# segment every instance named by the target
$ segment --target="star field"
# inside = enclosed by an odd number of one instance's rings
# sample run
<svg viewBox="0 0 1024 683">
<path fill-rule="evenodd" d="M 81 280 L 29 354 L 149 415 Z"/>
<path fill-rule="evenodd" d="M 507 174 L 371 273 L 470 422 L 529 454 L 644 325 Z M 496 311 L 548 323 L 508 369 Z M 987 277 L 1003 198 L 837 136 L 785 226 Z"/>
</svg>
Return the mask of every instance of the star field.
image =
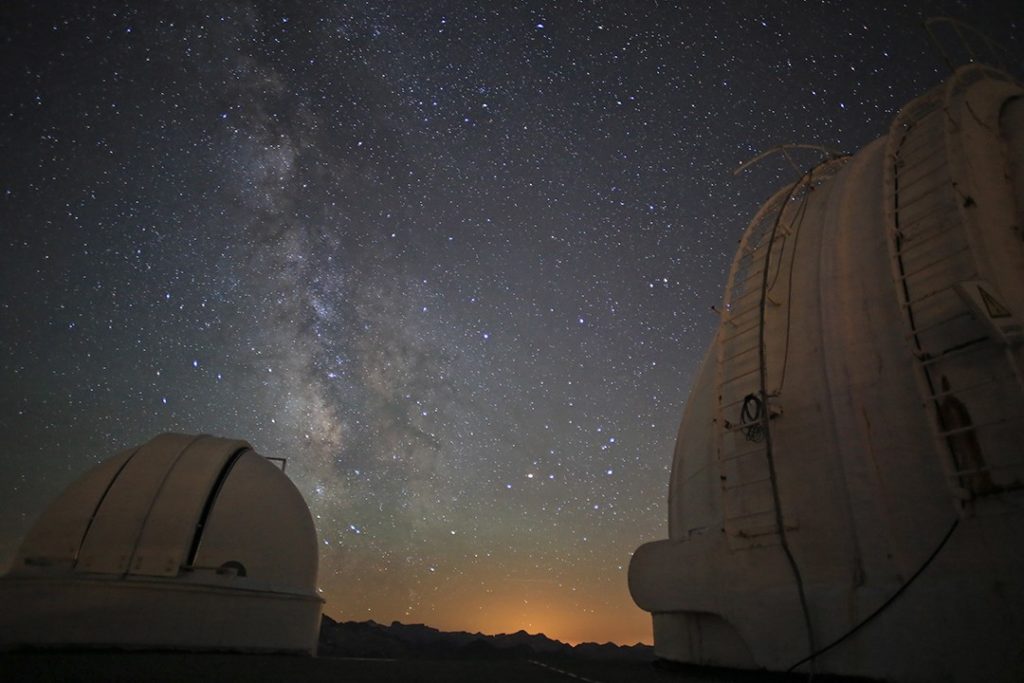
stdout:
<svg viewBox="0 0 1024 683">
<path fill-rule="evenodd" d="M 320 584 L 327 614 L 339 619 L 422 622 L 444 629 L 542 632 L 568 641 L 650 641 L 650 620 L 628 597 L 625 569 L 636 546 L 666 534 L 668 476 L 679 415 L 708 344 L 735 244 L 761 201 L 795 175 L 782 159 L 769 160 L 736 179 L 731 170 L 762 150 L 783 142 L 819 143 L 851 152 L 885 133 L 898 108 L 949 73 L 919 24 L 924 15 L 956 15 L 1006 46 L 1011 69 L 1021 73 L 1020 9 L 1014 2 L 919 4 L 719 2 L 694 6 L 640 1 L 599 3 L 487 2 L 202 3 L 16 4 L 0 9 L 0 140 L 0 476 L 0 565 L 6 566 L 36 514 L 88 466 L 162 431 L 202 432 L 247 439 L 263 455 L 282 456 L 314 515 L 321 541 Z"/>
</svg>

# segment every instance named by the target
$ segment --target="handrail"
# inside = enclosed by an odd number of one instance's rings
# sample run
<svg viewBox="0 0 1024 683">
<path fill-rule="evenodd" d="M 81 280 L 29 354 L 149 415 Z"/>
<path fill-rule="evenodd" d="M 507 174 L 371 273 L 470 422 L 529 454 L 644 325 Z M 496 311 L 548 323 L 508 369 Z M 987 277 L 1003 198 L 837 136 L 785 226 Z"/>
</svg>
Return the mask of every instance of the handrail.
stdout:
<svg viewBox="0 0 1024 683">
<path fill-rule="evenodd" d="M 951 27 L 962 47 L 966 51 L 970 63 L 986 63 L 986 60 L 978 58 L 968 38 L 972 37 L 980 42 L 989 51 L 987 57 L 992 60 L 992 65 L 1002 70 L 1006 71 L 1006 62 L 1000 57 L 1000 53 L 1004 56 L 1009 56 L 1009 52 L 1004 46 L 994 41 L 972 25 L 966 23 L 951 17 L 943 16 L 933 16 L 922 22 L 932 44 L 941 55 L 943 60 L 951 72 L 955 72 L 958 67 L 940 43 L 933 27 L 937 25 L 947 25 Z"/>
<path fill-rule="evenodd" d="M 809 149 L 818 151 L 824 153 L 826 160 L 834 159 L 844 156 L 842 152 L 823 145 L 819 145 L 800 143 L 788 143 L 777 145 L 762 152 L 742 164 L 733 171 L 733 175 L 738 175 L 745 170 L 767 157 L 777 153 L 781 153 L 795 170 L 802 176 L 804 172 L 799 169 L 787 151 L 791 149 Z"/>
</svg>

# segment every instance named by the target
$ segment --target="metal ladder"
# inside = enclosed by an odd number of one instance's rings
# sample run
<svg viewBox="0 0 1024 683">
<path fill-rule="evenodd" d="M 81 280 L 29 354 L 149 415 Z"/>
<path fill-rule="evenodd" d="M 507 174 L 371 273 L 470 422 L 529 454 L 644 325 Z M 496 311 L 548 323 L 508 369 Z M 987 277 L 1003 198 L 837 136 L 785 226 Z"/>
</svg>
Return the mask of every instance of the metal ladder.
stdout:
<svg viewBox="0 0 1024 683">
<path fill-rule="evenodd" d="M 960 190 L 950 163 L 949 146 L 959 127 L 949 111 L 949 100 L 958 85 L 955 80 L 923 95 L 904 108 L 891 126 L 888 142 L 885 187 L 890 254 L 894 280 L 906 327 L 906 338 L 913 352 L 924 406 L 927 411 L 937 450 L 942 454 L 952 493 L 962 504 L 976 497 L 1005 490 L 991 481 L 997 469 L 1019 469 L 1024 475 L 1024 454 L 994 463 L 986 457 L 986 450 L 998 450 L 1011 439 L 1006 430 L 1018 429 L 1024 417 L 1015 406 L 992 404 L 987 396 L 1004 394 L 1011 397 L 1018 382 L 1011 358 L 976 314 L 963 293 L 964 284 L 984 280 L 972 249 L 965 213 L 974 201 Z M 983 367 L 994 369 L 982 378 L 977 369 Z"/>
<path fill-rule="evenodd" d="M 716 441 L 721 478 L 724 525 L 730 548 L 737 549 L 760 545 L 773 545 L 779 542 L 776 512 L 761 420 L 762 411 L 772 409 L 761 395 L 760 372 L 761 305 L 769 293 L 763 290 L 765 268 L 769 269 L 768 280 L 774 282 L 790 256 L 786 251 L 793 211 L 808 190 L 802 181 L 782 189 L 763 206 L 745 231 L 729 277 L 717 351 L 717 417 Z M 772 335 L 782 335 L 781 305 L 767 298 L 765 320 L 766 332 Z M 785 523 L 789 529 L 791 514 Z"/>
<path fill-rule="evenodd" d="M 760 312 L 764 268 L 778 265 L 778 257 L 771 264 L 764 262 L 773 222 L 784 201 L 776 195 L 757 216 L 744 235 L 730 276 L 718 347 L 717 380 L 718 412 L 718 450 L 725 531 L 730 547 L 737 548 L 776 542 L 775 507 L 771 492 L 765 447 L 753 406 L 763 409 L 759 398 L 755 398 L 756 404 L 746 397 L 758 395 L 760 366 L 759 354 Z M 743 420 L 743 407 L 748 409 L 751 419 Z"/>
</svg>

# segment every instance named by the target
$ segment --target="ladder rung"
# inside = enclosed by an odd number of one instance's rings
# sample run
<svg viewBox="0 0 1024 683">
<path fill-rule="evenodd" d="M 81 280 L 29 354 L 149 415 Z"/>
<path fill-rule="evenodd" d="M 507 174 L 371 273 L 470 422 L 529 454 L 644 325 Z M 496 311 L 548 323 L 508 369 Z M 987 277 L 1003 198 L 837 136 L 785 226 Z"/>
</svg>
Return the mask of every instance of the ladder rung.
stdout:
<svg viewBox="0 0 1024 683">
<path fill-rule="evenodd" d="M 906 340 L 936 328 L 954 321 L 967 315 L 970 316 L 972 311 L 965 309 L 950 317 L 939 320 L 928 324 L 922 327 L 914 328 L 908 333 L 905 336 Z"/>
<path fill-rule="evenodd" d="M 724 518 L 726 521 L 730 521 L 752 517 L 760 515 L 769 514 L 774 515 L 775 511 L 774 506 L 765 510 L 753 512 L 732 516 L 725 515 Z"/>
<path fill-rule="evenodd" d="M 727 292 L 728 300 L 726 305 L 732 308 L 739 309 L 743 301 L 748 298 L 760 294 L 760 286 L 752 287 L 747 283 L 754 278 L 760 276 L 761 272 L 759 270 L 756 274 L 741 281 L 734 281 Z"/>
<path fill-rule="evenodd" d="M 922 156 L 912 159 L 905 157 L 901 151 L 901 159 L 904 163 L 897 168 L 897 179 L 901 173 L 905 173 L 909 170 L 915 170 L 939 154 L 946 152 L 944 139 L 942 144 L 938 144 L 934 145 Z M 918 145 L 908 151 L 912 153 L 917 151 L 922 145 Z M 944 163 L 947 161 L 943 159 Z M 937 167 L 944 164 L 940 164 Z"/>
<path fill-rule="evenodd" d="M 952 180 L 948 172 L 941 173 L 946 167 L 943 159 L 941 163 L 928 167 L 926 171 L 919 174 L 912 178 L 897 176 L 898 190 L 901 195 L 909 195 L 911 190 L 915 190 L 920 187 L 933 190 L 947 183 L 951 183 Z M 906 175 L 905 171 L 902 176 Z M 915 166 L 914 170 L 918 170 Z"/>
<path fill-rule="evenodd" d="M 905 301 L 900 305 L 904 308 L 915 306 L 924 301 L 926 301 L 938 295 L 952 290 L 950 286 L 945 286 L 933 290 L 916 298 Z"/>
<path fill-rule="evenodd" d="M 927 166 L 932 170 L 939 168 L 946 164 L 947 160 L 944 157 L 939 164 L 931 163 L 934 158 L 945 154 L 945 144 L 940 144 L 931 147 L 921 155 L 915 155 L 913 159 L 901 155 L 901 164 L 896 168 L 897 177 L 908 174 L 921 168 Z M 917 152 L 915 148 L 912 152 Z"/>
<path fill-rule="evenodd" d="M 896 250 L 895 253 L 900 256 L 924 244 L 927 244 L 938 237 L 945 235 L 959 227 L 959 223 L 953 222 L 938 223 L 939 228 L 922 233 L 917 233 L 912 237 L 908 237 L 901 235 L 901 248 Z"/>
<path fill-rule="evenodd" d="M 911 256 L 907 256 L 903 254 L 897 254 L 904 267 L 919 267 L 923 263 L 927 265 L 937 261 L 955 258 L 959 258 L 961 253 L 970 251 L 970 246 L 965 239 L 945 239 L 931 242 Z"/>
<path fill-rule="evenodd" d="M 938 110 L 937 106 L 941 103 L 935 100 L 935 102 L 921 103 L 926 105 L 919 114 L 914 111 L 915 115 L 912 120 L 905 119 L 899 122 L 907 127 L 908 136 L 920 137 L 929 133 L 934 135 L 943 130 L 944 118 L 933 116 Z"/>
<path fill-rule="evenodd" d="M 906 150 L 913 150 L 915 146 L 920 147 L 922 140 L 927 141 L 931 137 L 935 137 L 943 134 L 943 127 L 935 125 L 938 121 L 929 115 L 934 112 L 930 111 L 911 122 L 902 122 L 906 127 L 906 134 L 900 144 L 898 151 L 902 153 Z"/>
<path fill-rule="evenodd" d="M 970 425 L 964 427 L 943 431 L 938 432 L 938 436 L 943 437 L 947 437 L 955 435 L 972 431 L 976 429 L 974 425 Z"/>
<path fill-rule="evenodd" d="M 733 433 L 752 428 L 762 428 L 762 423 L 759 418 L 756 422 L 748 423 L 740 423 L 734 424 L 730 423 L 725 427 L 725 431 Z"/>
<path fill-rule="evenodd" d="M 1008 418 L 1000 419 L 985 423 L 968 425 L 948 430 L 938 432 L 938 436 L 943 437 L 947 437 L 972 431 L 975 431 L 989 427 L 997 426 L 1007 422 Z M 1020 464 L 1024 465 L 1024 461 Z"/>
<path fill-rule="evenodd" d="M 924 127 L 935 120 L 932 116 L 944 102 L 945 87 L 937 87 L 916 99 L 900 112 L 900 123 L 911 130 Z"/>
<path fill-rule="evenodd" d="M 719 395 L 719 410 L 724 412 L 726 409 L 742 403 L 751 392 L 747 392 L 738 398 L 725 402 L 722 400 L 727 397 L 724 395 Z M 731 392 L 727 395 L 732 396 Z"/>
<path fill-rule="evenodd" d="M 745 286 L 749 281 L 755 277 L 761 276 L 764 271 L 763 267 L 760 267 L 753 272 L 748 274 L 740 283 Z M 735 284 L 734 282 L 732 289 L 735 289 Z M 755 291 L 753 290 L 746 290 L 749 291 Z"/>
<path fill-rule="evenodd" d="M 927 358 L 918 358 L 923 366 L 929 366 L 946 359 L 968 353 L 983 347 L 982 342 L 989 341 L 987 336 L 972 340 L 951 349 L 943 352 L 936 356 Z"/>
<path fill-rule="evenodd" d="M 731 383 L 755 373 L 760 372 L 760 365 L 748 371 L 734 376 L 724 380 L 720 383 L 720 387 Z"/>
<path fill-rule="evenodd" d="M 730 401 L 726 403 L 720 403 L 719 405 L 721 410 L 735 406 L 741 404 L 746 399 L 747 393 L 744 396 L 734 401 Z M 769 398 L 775 398 L 776 396 L 770 394 Z"/>
<path fill-rule="evenodd" d="M 960 470 L 955 471 L 949 475 L 951 478 L 965 475 L 978 474 L 986 472 L 990 472 L 1000 470 L 1024 468 L 1024 461 L 1000 464 L 996 465 L 986 465 L 985 467 Z"/>
<path fill-rule="evenodd" d="M 943 102 L 944 98 L 944 88 L 942 91 L 926 93 L 903 108 L 892 128 L 902 127 L 908 132 L 916 128 L 925 126 L 932 114 L 936 112 Z"/>
<path fill-rule="evenodd" d="M 731 361 L 740 356 L 744 355 L 753 351 L 757 350 L 758 346 L 754 346 L 746 349 L 726 358 L 724 358 L 719 362 L 725 363 Z"/>
<path fill-rule="evenodd" d="M 897 211 L 904 211 L 925 199 L 936 199 L 935 191 L 918 193 L 910 199 L 905 198 L 902 202 L 900 198 L 901 191 L 895 195 Z M 941 196 L 937 199 L 941 200 Z"/>
<path fill-rule="evenodd" d="M 904 202 L 900 202 L 901 192 L 896 190 L 892 192 L 893 208 L 902 212 L 908 220 L 914 220 L 930 210 L 934 206 L 942 207 L 951 213 L 958 209 L 953 193 L 939 193 L 925 194 L 910 198 L 903 197 Z M 920 200 L 930 198 L 936 200 L 930 204 L 922 204 Z"/>
<path fill-rule="evenodd" d="M 899 217 L 898 213 L 894 217 L 900 226 L 893 226 L 892 233 L 896 234 L 903 240 L 913 241 L 919 235 L 928 234 L 925 230 L 920 229 L 921 224 L 928 223 L 932 225 L 941 225 L 951 217 L 958 221 L 959 213 L 957 207 L 951 204 L 939 203 L 911 218 L 904 215 Z"/>
<path fill-rule="evenodd" d="M 723 485 L 722 488 L 725 491 L 731 491 L 753 485 L 770 481 L 770 477 L 765 477 L 758 479 L 744 482 L 731 486 Z"/>
<path fill-rule="evenodd" d="M 957 394 L 964 394 L 980 388 L 995 384 L 997 383 L 995 379 L 957 389 L 951 389 L 947 391 L 943 391 L 928 395 L 931 400 L 936 401 L 947 396 Z"/>
<path fill-rule="evenodd" d="M 764 454 L 765 451 L 763 447 L 752 449 L 735 453 L 728 457 L 719 458 L 719 461 L 723 463 L 728 462 L 752 455 Z"/>
<path fill-rule="evenodd" d="M 737 296 L 732 297 L 728 305 L 732 307 L 739 308 L 741 303 L 745 302 L 745 300 L 757 296 L 760 292 L 760 287 L 755 288 L 750 288 L 745 290 Z M 746 287 L 745 283 L 743 286 Z"/>
<path fill-rule="evenodd" d="M 742 247 L 741 252 L 744 256 L 752 256 L 756 252 L 762 249 L 767 244 L 763 239 L 767 236 L 763 234 L 756 245 L 752 246 L 748 243 Z"/>
<path fill-rule="evenodd" d="M 745 334 L 758 328 L 760 324 L 760 320 L 756 323 L 741 330 L 733 335 L 732 336 L 723 338 L 719 343 L 723 344 L 727 343 Z"/>
<path fill-rule="evenodd" d="M 906 188 L 901 187 L 899 190 L 899 197 L 902 201 L 898 209 L 905 212 L 911 207 L 919 203 L 920 200 L 928 198 L 941 200 L 943 196 L 942 192 L 945 187 L 952 187 L 952 178 L 946 177 L 939 182 L 928 184 L 915 183 L 913 186 Z"/>
<path fill-rule="evenodd" d="M 729 321 L 733 321 L 735 319 L 744 316 L 750 312 L 760 310 L 760 301 L 759 301 L 753 305 L 746 308 L 738 312 L 730 314 Z"/>
<path fill-rule="evenodd" d="M 958 254 L 969 251 L 969 247 L 965 244 L 964 246 L 948 254 L 917 267 L 915 270 L 901 274 L 899 277 L 900 280 L 905 280 L 933 267 L 951 259 Z"/>
<path fill-rule="evenodd" d="M 907 220 L 901 221 L 898 231 L 902 235 L 905 231 L 930 218 L 937 213 L 939 213 L 945 208 L 950 208 L 939 205 L 912 220 Z M 959 215 L 958 212 L 950 211 L 950 215 Z"/>
<path fill-rule="evenodd" d="M 732 408 L 735 406 L 742 404 L 746 397 L 746 393 L 744 396 L 740 398 L 726 402 L 719 402 L 719 411 L 724 412 L 728 409 Z"/>
</svg>

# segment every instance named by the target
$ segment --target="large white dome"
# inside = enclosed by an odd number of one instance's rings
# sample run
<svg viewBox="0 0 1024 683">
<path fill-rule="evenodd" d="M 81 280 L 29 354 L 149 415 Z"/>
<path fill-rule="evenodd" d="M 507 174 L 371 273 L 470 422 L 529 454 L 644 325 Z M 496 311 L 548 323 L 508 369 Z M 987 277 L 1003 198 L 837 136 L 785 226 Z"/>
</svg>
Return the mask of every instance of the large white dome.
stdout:
<svg viewBox="0 0 1024 683">
<path fill-rule="evenodd" d="M 667 659 L 742 668 L 793 669 L 812 663 L 821 672 L 909 681 L 1022 681 L 1024 616 L 1024 392 L 1024 90 L 1003 73 L 973 64 L 903 108 L 887 135 L 849 157 L 825 160 L 767 202 L 749 225 L 732 265 L 719 328 L 683 413 L 669 485 L 669 538 L 639 546 L 630 563 L 629 586 L 637 605 L 652 613 L 656 654 Z"/>
</svg>

